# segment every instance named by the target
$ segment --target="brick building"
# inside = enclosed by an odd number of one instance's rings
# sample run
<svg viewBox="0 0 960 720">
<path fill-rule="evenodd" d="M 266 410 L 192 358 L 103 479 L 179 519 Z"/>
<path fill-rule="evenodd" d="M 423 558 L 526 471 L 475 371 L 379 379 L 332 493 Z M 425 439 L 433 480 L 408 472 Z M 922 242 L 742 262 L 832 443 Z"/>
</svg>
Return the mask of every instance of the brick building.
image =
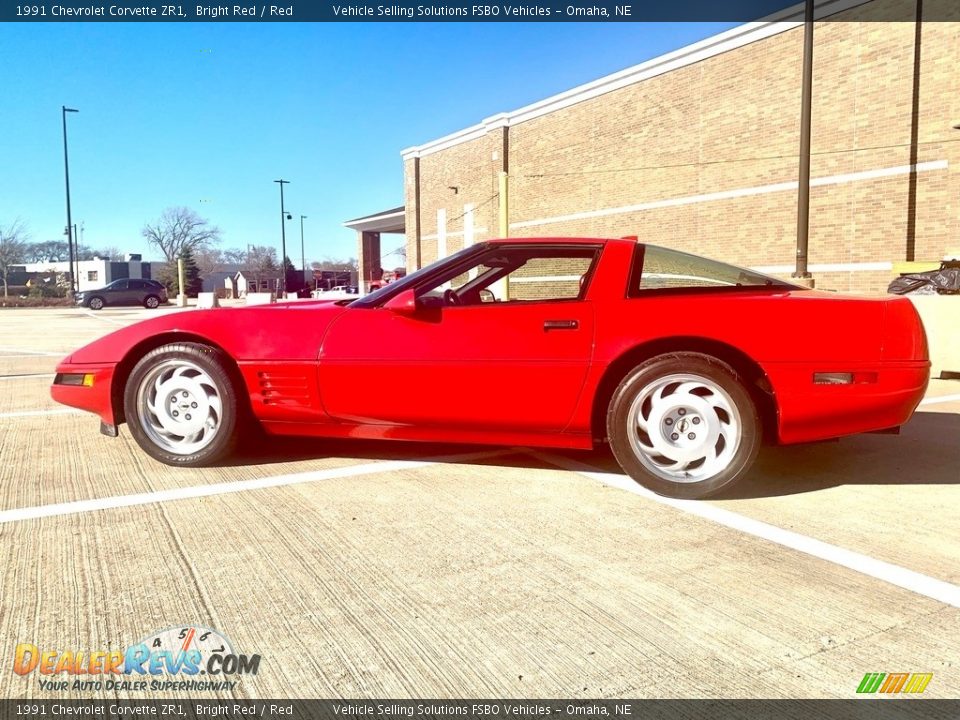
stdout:
<svg viewBox="0 0 960 720">
<path fill-rule="evenodd" d="M 509 175 L 509 234 L 513 236 L 637 236 L 645 241 L 698 253 L 788 277 L 795 257 L 803 15 L 796 19 L 746 24 L 690 46 L 516 110 L 504 112 L 458 132 L 403 151 L 405 207 L 399 228 L 405 229 L 408 268 L 425 265 L 472 242 L 499 235 L 500 173 Z M 878 4 L 910 18 L 915 0 L 901 0 L 836 0 L 820 3 L 818 13 L 834 15 L 815 24 L 809 263 L 818 287 L 881 293 L 903 261 L 936 261 L 960 245 L 960 131 L 952 126 L 960 124 L 960 4 L 952 0 L 923 0 L 923 13 L 936 12 L 938 22 L 876 22 Z M 370 253 L 374 231 L 361 247 L 361 267 L 379 262 Z"/>
</svg>

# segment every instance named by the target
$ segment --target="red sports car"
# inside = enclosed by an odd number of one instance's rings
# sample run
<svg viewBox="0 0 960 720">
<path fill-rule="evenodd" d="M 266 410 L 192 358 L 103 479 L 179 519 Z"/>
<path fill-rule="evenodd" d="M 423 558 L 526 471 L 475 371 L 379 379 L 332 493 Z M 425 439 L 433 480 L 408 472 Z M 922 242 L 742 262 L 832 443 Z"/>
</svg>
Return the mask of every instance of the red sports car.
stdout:
<svg viewBox="0 0 960 720">
<path fill-rule="evenodd" d="M 166 464 L 191 466 L 212 463 L 230 451 L 244 427 L 259 427 L 268 434 L 505 444 L 588 449 L 607 440 L 624 470 L 642 484 L 664 495 L 698 499 L 718 492 L 746 474 L 762 441 L 787 444 L 897 428 L 910 418 L 928 386 L 929 364 L 924 329 L 910 301 L 899 297 L 866 299 L 809 290 L 745 269 L 630 240 L 510 238 L 475 244 L 362 298 L 173 313 L 124 328 L 75 351 L 60 364 L 51 392 L 56 401 L 99 414 L 103 433 L 114 436 L 123 421 L 144 451 Z"/>
</svg>

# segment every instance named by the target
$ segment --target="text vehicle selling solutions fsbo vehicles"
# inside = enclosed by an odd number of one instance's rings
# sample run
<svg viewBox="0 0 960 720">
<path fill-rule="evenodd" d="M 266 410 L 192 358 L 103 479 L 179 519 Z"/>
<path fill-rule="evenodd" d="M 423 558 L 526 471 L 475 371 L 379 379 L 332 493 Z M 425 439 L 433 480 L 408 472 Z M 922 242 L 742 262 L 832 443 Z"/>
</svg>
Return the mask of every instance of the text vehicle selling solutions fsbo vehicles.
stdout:
<svg viewBox="0 0 960 720">
<path fill-rule="evenodd" d="M 791 444 L 896 428 L 910 418 L 928 386 L 929 364 L 924 329 L 910 301 L 902 298 L 859 298 L 805 289 L 752 271 L 631 240 L 544 238 L 497 240 L 475 244 L 361 298 L 176 313 L 123 328 L 72 353 L 59 366 L 52 390 L 54 400 L 99 414 L 105 434 L 114 435 L 124 421 L 138 444 L 151 456 L 169 465 L 207 465 L 227 455 L 244 429 L 255 428 L 267 434 L 504 444 L 587 449 L 607 440 L 625 472 L 656 493 L 695 499 L 718 493 L 746 474 L 762 441 Z M 387 390 L 403 397 L 382 402 Z"/>
</svg>

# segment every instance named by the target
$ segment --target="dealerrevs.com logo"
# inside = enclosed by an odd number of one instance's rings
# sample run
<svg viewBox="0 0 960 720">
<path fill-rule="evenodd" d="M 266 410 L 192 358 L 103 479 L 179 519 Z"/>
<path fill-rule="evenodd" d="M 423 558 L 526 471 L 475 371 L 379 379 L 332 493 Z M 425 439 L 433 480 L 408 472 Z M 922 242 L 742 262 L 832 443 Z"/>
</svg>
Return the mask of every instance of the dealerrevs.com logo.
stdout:
<svg viewBox="0 0 960 720">
<path fill-rule="evenodd" d="M 37 673 L 40 689 L 55 691 L 75 690 L 84 691 L 140 691 L 173 690 L 196 691 L 230 691 L 239 684 L 233 677 L 257 674 L 261 658 L 259 654 L 248 655 L 235 652 L 232 643 L 223 635 L 215 630 L 194 626 L 181 626 L 166 629 L 152 634 L 123 650 L 64 650 L 43 648 L 31 643 L 19 643 L 15 648 L 13 669 L 16 674 L 26 676 Z"/>
</svg>

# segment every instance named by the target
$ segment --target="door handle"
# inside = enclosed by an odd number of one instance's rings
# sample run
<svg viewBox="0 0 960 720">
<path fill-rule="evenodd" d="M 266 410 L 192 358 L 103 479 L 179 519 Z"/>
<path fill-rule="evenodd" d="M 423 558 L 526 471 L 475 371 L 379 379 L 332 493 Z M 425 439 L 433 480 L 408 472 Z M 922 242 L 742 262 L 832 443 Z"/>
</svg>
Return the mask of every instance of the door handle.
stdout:
<svg viewBox="0 0 960 720">
<path fill-rule="evenodd" d="M 576 320 L 546 320 L 543 325 L 544 331 L 557 330 L 575 330 L 579 328 L 579 322 Z"/>
</svg>

